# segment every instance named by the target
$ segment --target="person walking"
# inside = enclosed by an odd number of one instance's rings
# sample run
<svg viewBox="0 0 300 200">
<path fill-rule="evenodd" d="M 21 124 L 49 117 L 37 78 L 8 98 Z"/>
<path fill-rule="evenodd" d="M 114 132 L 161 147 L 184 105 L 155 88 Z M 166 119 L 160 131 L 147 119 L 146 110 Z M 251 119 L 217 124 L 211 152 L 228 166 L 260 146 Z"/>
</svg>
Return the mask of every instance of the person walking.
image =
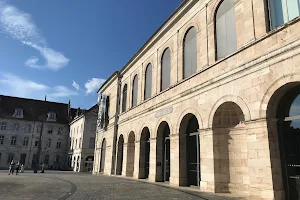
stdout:
<svg viewBox="0 0 300 200">
<path fill-rule="evenodd" d="M 24 165 L 22 163 L 20 173 L 24 173 Z"/>
<path fill-rule="evenodd" d="M 9 166 L 9 174 L 7 175 L 13 174 L 15 165 L 14 161 L 12 160 Z"/>
<path fill-rule="evenodd" d="M 41 167 L 41 173 L 44 173 L 44 166 L 45 168 L 44 162 Z"/>
<path fill-rule="evenodd" d="M 16 166 L 16 175 L 18 175 L 20 168 L 20 162 L 18 162 Z"/>
</svg>

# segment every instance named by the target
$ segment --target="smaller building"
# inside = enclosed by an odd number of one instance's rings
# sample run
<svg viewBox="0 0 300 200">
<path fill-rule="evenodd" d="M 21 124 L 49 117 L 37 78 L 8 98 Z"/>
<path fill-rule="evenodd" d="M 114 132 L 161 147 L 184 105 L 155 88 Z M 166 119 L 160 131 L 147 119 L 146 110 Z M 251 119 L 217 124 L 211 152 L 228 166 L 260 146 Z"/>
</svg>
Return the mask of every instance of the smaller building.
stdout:
<svg viewBox="0 0 300 200">
<path fill-rule="evenodd" d="M 93 169 L 94 153 L 95 145 L 96 125 L 98 113 L 98 105 L 96 104 L 88 110 L 81 110 L 78 108 L 75 118 L 71 121 L 70 126 L 70 143 L 69 156 L 68 158 L 69 162 L 69 166 L 73 171 L 82 172 L 91 172 Z"/>
</svg>

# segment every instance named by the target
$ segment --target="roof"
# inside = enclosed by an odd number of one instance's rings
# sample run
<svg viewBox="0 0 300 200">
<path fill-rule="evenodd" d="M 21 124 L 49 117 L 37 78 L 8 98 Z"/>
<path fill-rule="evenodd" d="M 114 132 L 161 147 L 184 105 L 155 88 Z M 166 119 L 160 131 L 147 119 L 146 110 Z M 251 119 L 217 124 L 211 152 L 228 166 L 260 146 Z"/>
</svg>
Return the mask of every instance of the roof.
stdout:
<svg viewBox="0 0 300 200">
<path fill-rule="evenodd" d="M 105 82 L 101 85 L 97 92 L 97 93 L 110 81 L 115 75 L 119 73 L 119 71 L 115 71 Z"/>
<path fill-rule="evenodd" d="M 1 118 L 14 119 L 18 119 L 14 117 L 13 116 L 16 108 L 20 108 L 23 109 L 23 113 L 24 117 L 23 116 L 22 120 L 37 121 L 46 121 L 47 117 L 47 114 L 52 111 L 56 113 L 56 123 L 67 124 L 68 124 L 70 118 L 69 114 L 69 105 L 64 103 L 52 102 L 39 100 L 22 98 L 9 96 L 0 95 L 0 116 Z M 72 114 L 73 109 L 71 109 L 70 114 Z"/>
<path fill-rule="evenodd" d="M 96 104 L 87 110 L 80 110 L 80 112 L 78 116 L 77 113 L 78 108 L 77 111 L 76 109 L 75 115 L 72 116 L 74 116 L 70 122 L 69 124 L 71 125 L 72 124 L 76 121 L 83 117 L 84 116 L 93 116 L 97 117 L 98 115 L 98 111 L 99 107 L 98 104 Z"/>
</svg>

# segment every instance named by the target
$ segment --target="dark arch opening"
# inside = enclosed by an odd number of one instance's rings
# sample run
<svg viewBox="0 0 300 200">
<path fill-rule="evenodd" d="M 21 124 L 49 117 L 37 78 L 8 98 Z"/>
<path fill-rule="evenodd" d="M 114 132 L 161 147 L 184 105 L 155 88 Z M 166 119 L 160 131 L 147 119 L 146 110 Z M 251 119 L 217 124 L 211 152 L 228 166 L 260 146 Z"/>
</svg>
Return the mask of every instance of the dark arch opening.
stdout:
<svg viewBox="0 0 300 200">
<path fill-rule="evenodd" d="M 134 165 L 135 149 L 135 136 L 134 132 L 131 132 L 128 137 L 127 150 L 127 157 L 126 172 L 126 176 L 132 177 L 133 175 L 134 169 Z"/>
<path fill-rule="evenodd" d="M 100 165 L 100 172 L 104 172 L 105 166 L 106 147 L 106 139 L 104 138 L 102 142 L 101 152 Z"/>
<path fill-rule="evenodd" d="M 169 181 L 170 175 L 170 128 L 167 122 L 164 121 L 160 123 L 160 124 L 157 131 L 156 146 L 156 175 L 155 180 L 159 182 L 168 181 Z"/>
<path fill-rule="evenodd" d="M 118 149 L 117 160 L 116 175 L 120 175 L 122 174 L 123 162 L 123 158 L 124 144 L 124 140 L 123 135 L 121 135 L 119 136 L 118 145 Z"/>
<path fill-rule="evenodd" d="M 140 141 L 140 154 L 139 171 L 139 178 L 146 179 L 149 177 L 149 170 L 150 152 L 150 132 L 148 127 L 144 127 L 142 131 Z"/>
<path fill-rule="evenodd" d="M 179 175 L 182 180 L 179 181 L 181 185 L 185 186 L 189 186 L 193 185 L 196 186 L 200 186 L 201 175 L 200 164 L 200 148 L 199 133 L 198 128 L 199 130 L 199 124 L 197 119 L 195 115 L 189 113 L 189 114 L 185 115 L 182 120 L 180 124 L 179 133 L 181 135 L 179 139 L 179 143 L 180 147 L 179 151 L 180 155 L 179 160 Z"/>
</svg>

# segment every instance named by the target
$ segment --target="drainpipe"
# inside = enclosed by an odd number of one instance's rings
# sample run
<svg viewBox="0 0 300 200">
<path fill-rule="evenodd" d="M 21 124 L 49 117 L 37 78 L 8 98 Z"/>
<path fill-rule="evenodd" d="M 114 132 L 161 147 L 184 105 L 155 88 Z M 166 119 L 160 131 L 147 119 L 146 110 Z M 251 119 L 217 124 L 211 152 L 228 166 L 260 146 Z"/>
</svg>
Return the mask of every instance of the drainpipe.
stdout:
<svg viewBox="0 0 300 200">
<path fill-rule="evenodd" d="M 113 169 L 111 170 L 112 174 L 116 174 L 116 165 L 117 161 L 116 160 L 117 158 L 116 151 L 118 131 L 118 123 L 120 111 L 120 104 L 121 82 L 121 78 L 122 78 L 119 72 L 117 74 L 118 78 L 117 76 L 118 81 L 117 79 L 118 86 L 117 89 L 117 96 L 116 109 L 114 125 L 114 131 L 113 148 L 113 152 L 112 165 Z"/>
</svg>

